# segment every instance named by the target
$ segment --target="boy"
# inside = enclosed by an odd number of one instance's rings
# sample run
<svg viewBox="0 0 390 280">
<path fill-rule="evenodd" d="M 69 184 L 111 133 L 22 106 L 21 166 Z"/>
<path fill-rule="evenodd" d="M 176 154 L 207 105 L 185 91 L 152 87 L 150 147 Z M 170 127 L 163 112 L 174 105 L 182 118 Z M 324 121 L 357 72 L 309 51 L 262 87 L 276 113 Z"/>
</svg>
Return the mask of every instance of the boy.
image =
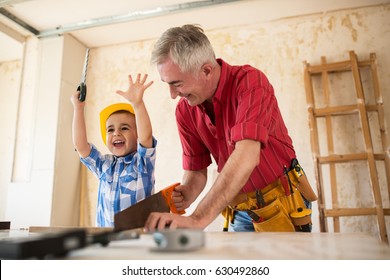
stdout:
<svg viewBox="0 0 390 280">
<path fill-rule="evenodd" d="M 85 102 L 79 101 L 79 91 L 75 92 L 71 98 L 74 109 L 72 132 L 74 145 L 80 157 L 81 162 L 87 166 L 100 181 L 99 185 L 96 224 L 101 227 L 113 227 L 115 214 L 153 194 L 154 190 L 154 168 L 156 156 L 156 140 L 153 136 L 151 123 L 143 99 L 144 91 L 152 85 L 153 81 L 146 83 L 147 75 L 142 76 L 138 73 L 135 83 L 129 74 L 129 87 L 127 91 L 115 91 L 126 99 L 132 104 L 122 103 L 110 105 L 100 113 L 100 122 L 103 141 L 112 154 L 102 155 L 93 144 L 88 143 L 84 114 Z"/>
</svg>

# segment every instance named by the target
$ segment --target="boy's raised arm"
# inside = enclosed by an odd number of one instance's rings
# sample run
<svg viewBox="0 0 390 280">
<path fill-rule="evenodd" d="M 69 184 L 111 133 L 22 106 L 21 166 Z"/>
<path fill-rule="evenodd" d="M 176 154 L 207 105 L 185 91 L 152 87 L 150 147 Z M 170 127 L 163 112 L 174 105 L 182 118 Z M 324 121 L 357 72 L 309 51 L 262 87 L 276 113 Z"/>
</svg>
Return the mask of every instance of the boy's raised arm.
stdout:
<svg viewBox="0 0 390 280">
<path fill-rule="evenodd" d="M 84 112 L 85 102 L 81 102 L 79 99 L 79 91 L 76 91 L 71 97 L 71 101 L 74 107 L 72 127 L 72 137 L 74 146 L 78 153 L 80 157 L 85 158 L 90 154 L 91 148 L 88 142 L 87 138 L 85 121 Z"/>
<path fill-rule="evenodd" d="M 129 87 L 126 92 L 119 90 L 115 92 L 120 95 L 129 101 L 132 105 L 134 109 L 136 117 L 137 132 L 138 136 L 138 140 L 141 145 L 146 148 L 151 148 L 153 144 L 152 135 L 152 127 L 151 122 L 143 98 L 144 93 L 146 89 L 150 87 L 153 83 L 153 80 L 145 84 L 148 75 L 146 74 L 141 78 L 141 74 L 138 74 L 135 82 L 130 74 L 129 77 Z"/>
</svg>

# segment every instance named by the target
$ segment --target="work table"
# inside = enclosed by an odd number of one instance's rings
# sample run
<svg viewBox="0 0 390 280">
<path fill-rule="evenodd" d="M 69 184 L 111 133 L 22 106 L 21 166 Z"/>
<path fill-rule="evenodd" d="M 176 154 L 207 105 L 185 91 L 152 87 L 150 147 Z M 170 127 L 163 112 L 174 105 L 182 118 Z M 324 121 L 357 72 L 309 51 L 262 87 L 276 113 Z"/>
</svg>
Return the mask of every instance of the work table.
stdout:
<svg viewBox="0 0 390 280">
<path fill-rule="evenodd" d="M 308 260 L 312 259 L 323 260 L 337 260 L 341 259 L 354 260 L 360 259 L 365 260 L 390 260 L 390 245 L 380 242 L 378 238 L 364 233 L 273 233 L 230 232 L 204 232 L 204 246 L 194 250 L 169 252 L 158 250 L 153 234 L 140 234 L 138 239 L 121 240 L 111 241 L 106 247 L 99 244 L 93 244 L 81 249 L 72 250 L 63 258 L 77 260 L 100 260 L 107 259 L 111 260 L 130 259 L 146 260 L 163 259 L 197 260 L 250 259 L 285 260 Z M 26 231 L 12 230 L 8 231 L 0 231 L 0 238 L 9 236 L 13 238 L 37 233 L 30 233 Z"/>
<path fill-rule="evenodd" d="M 350 259 L 390 259 L 390 247 L 386 244 L 381 242 L 373 236 L 357 233 L 248 233 L 226 232 L 205 232 L 205 246 L 197 250 L 186 252 L 164 252 L 155 250 L 157 246 L 151 234 L 141 234 L 139 239 L 135 240 L 124 240 L 111 242 L 106 248 L 99 245 L 90 246 L 84 249 L 72 251 L 66 258 L 70 259 L 192 259 L 204 260 L 211 259 L 264 259 L 273 260 L 294 259 L 298 260 L 311 259 Z"/>
</svg>

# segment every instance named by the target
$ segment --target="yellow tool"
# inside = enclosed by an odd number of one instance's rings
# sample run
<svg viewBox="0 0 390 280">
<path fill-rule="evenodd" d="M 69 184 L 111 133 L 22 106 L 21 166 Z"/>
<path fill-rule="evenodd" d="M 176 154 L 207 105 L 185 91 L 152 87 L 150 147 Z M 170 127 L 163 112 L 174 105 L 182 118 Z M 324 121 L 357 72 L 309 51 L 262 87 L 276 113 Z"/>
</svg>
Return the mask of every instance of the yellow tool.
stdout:
<svg viewBox="0 0 390 280">
<path fill-rule="evenodd" d="M 293 187 L 286 167 L 285 168 L 285 174 L 287 178 L 290 189 L 290 194 L 288 197 L 290 208 L 294 210 L 290 212 L 290 215 L 293 225 L 296 226 L 300 227 L 303 229 L 307 228 L 311 223 L 311 218 L 312 210 L 306 208 L 301 195 L 299 192 L 295 192 Z M 296 171 L 294 168 L 294 172 Z"/>
</svg>

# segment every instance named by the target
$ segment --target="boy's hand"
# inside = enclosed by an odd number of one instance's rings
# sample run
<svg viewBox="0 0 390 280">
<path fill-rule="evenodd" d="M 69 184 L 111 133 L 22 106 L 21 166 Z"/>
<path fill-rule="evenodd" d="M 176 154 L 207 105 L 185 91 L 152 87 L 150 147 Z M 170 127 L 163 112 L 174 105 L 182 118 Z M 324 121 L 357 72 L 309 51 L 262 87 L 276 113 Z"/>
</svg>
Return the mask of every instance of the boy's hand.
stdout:
<svg viewBox="0 0 390 280">
<path fill-rule="evenodd" d="M 73 93 L 70 99 L 71 99 L 72 105 L 73 103 L 74 108 L 79 107 L 83 107 L 85 106 L 85 102 L 83 102 L 79 100 L 80 92 L 81 91 L 77 91 Z"/>
<path fill-rule="evenodd" d="M 131 75 L 127 76 L 129 77 L 129 87 L 127 91 L 126 92 L 119 90 L 115 92 L 120 95 L 129 101 L 133 106 L 136 106 L 144 101 L 143 100 L 144 91 L 153 84 L 153 81 L 151 81 L 146 84 L 145 83 L 148 76 L 146 73 L 141 80 L 141 74 L 138 74 L 136 79 L 134 83 L 133 79 Z"/>
</svg>

